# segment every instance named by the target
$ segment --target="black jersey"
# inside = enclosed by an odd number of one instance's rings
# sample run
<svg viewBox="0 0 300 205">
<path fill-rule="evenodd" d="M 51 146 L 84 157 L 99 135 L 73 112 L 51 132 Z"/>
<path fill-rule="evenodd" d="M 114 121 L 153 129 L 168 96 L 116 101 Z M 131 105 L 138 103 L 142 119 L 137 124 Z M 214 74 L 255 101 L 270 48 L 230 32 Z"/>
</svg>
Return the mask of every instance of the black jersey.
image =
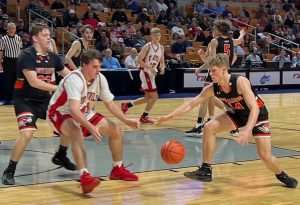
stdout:
<svg viewBox="0 0 300 205">
<path fill-rule="evenodd" d="M 249 116 L 250 112 L 249 108 L 246 103 L 243 96 L 238 93 L 237 86 L 237 78 L 242 76 L 231 74 L 229 83 L 230 87 L 230 91 L 227 93 L 224 92 L 220 86 L 216 83 L 213 84 L 214 93 L 216 97 L 220 99 L 224 104 L 230 108 L 231 108 L 232 112 L 239 114 L 246 117 Z M 256 93 L 251 84 L 252 93 L 253 92 L 254 93 L 256 100 L 260 110 L 258 119 L 267 119 L 268 117 L 268 112 L 263 102 Z"/>
<path fill-rule="evenodd" d="M 81 65 L 80 60 L 81 53 L 83 52 L 85 48 L 83 43 L 82 39 L 77 40 L 80 42 L 81 48 L 80 54 L 76 57 L 74 56 L 71 58 L 73 62 L 77 68 Z"/>
<path fill-rule="evenodd" d="M 31 46 L 21 51 L 17 61 L 16 82 L 14 88 L 14 98 L 26 98 L 41 99 L 41 100 L 45 99 L 49 99 L 50 95 L 48 91 L 38 89 L 30 86 L 29 82 L 27 80 L 24 75 L 23 70 L 26 69 L 35 71 L 37 74 L 37 78 L 47 83 L 51 83 L 51 77 L 54 72 L 58 72 L 63 70 L 64 68 L 63 62 L 60 57 L 56 54 L 52 52 L 47 52 L 47 56 L 43 56 L 38 53 L 33 46 Z"/>
<path fill-rule="evenodd" d="M 218 45 L 216 49 L 216 54 L 223 53 L 225 53 L 229 58 L 229 66 L 233 65 L 232 64 L 233 59 L 234 55 L 234 44 L 232 39 L 228 38 L 219 37 L 217 38 L 218 42 Z"/>
</svg>

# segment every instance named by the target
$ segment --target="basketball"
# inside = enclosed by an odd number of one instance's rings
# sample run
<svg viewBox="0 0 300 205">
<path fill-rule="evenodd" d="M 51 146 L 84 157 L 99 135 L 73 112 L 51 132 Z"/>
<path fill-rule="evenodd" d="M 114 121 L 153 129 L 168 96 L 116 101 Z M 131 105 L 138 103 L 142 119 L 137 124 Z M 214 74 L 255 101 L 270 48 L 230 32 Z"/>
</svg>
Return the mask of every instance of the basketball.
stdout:
<svg viewBox="0 0 300 205">
<path fill-rule="evenodd" d="M 182 143 L 179 142 L 175 140 L 170 140 L 172 141 L 166 141 L 168 142 L 164 143 L 161 149 L 161 157 L 165 163 L 166 162 L 168 164 L 175 164 L 179 163 L 184 159 L 185 153 L 185 149 Z"/>
</svg>

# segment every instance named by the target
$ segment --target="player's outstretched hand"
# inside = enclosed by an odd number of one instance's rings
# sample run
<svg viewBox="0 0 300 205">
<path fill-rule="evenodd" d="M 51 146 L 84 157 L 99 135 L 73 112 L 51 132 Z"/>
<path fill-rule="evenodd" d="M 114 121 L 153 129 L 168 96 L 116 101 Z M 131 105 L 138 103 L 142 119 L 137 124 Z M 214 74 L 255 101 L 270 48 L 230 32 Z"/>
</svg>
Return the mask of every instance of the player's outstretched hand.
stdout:
<svg viewBox="0 0 300 205">
<path fill-rule="evenodd" d="M 170 115 L 164 115 L 166 116 L 162 116 L 154 120 L 155 124 L 159 124 L 158 125 L 164 122 L 166 122 L 172 119 L 173 117 Z"/>
<path fill-rule="evenodd" d="M 247 131 L 243 130 L 241 131 L 240 131 L 236 139 L 237 143 L 241 145 L 244 145 L 248 144 L 248 139 L 249 133 Z"/>
<path fill-rule="evenodd" d="M 138 120 L 134 119 L 126 119 L 125 123 L 124 121 L 125 124 L 133 129 L 140 129 L 140 124 Z"/>
<path fill-rule="evenodd" d="M 102 137 L 97 127 L 94 126 L 92 130 L 89 130 L 94 139 L 96 143 L 100 143 L 102 139 Z"/>
</svg>

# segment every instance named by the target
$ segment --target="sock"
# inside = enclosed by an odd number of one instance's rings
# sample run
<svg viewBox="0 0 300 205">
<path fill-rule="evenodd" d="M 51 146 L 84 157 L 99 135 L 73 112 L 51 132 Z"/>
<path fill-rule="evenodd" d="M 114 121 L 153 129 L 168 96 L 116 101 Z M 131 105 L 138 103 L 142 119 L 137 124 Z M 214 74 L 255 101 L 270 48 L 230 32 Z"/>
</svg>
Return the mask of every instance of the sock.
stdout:
<svg viewBox="0 0 300 205">
<path fill-rule="evenodd" d="M 134 106 L 133 102 L 128 102 L 127 104 L 128 108 L 130 108 Z"/>
<path fill-rule="evenodd" d="M 199 117 L 198 116 L 197 123 L 201 124 L 202 122 L 203 124 L 203 118 Z"/>
<path fill-rule="evenodd" d="M 89 173 L 88 169 L 86 168 L 82 168 L 84 169 L 80 169 L 79 172 L 80 176 L 82 176 L 84 172 Z"/>
<path fill-rule="evenodd" d="M 12 160 L 10 160 L 8 166 L 6 170 L 11 171 L 15 171 L 16 169 L 16 168 L 18 161 L 17 162 Z"/>
<path fill-rule="evenodd" d="M 201 167 L 205 169 L 211 169 L 211 164 L 206 163 L 202 163 Z"/>
<path fill-rule="evenodd" d="M 142 115 L 143 116 L 148 116 L 149 113 L 145 111 Z"/>
<path fill-rule="evenodd" d="M 124 163 L 121 161 L 117 161 L 119 162 L 113 162 L 113 166 L 116 167 L 114 166 L 122 167 L 120 166 Z"/>
<path fill-rule="evenodd" d="M 67 153 L 66 152 L 68 148 L 69 147 L 67 147 L 60 145 L 58 151 L 57 150 L 57 155 L 62 156 L 66 156 Z"/>
</svg>

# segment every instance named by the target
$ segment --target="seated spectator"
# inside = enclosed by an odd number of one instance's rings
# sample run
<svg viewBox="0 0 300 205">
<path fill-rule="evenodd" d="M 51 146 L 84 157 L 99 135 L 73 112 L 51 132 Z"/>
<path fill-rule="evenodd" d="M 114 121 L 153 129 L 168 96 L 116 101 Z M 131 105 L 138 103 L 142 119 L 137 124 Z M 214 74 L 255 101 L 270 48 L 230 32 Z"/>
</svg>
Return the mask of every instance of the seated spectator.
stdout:
<svg viewBox="0 0 300 205">
<path fill-rule="evenodd" d="M 137 63 L 137 59 L 138 53 L 136 49 L 137 48 L 132 48 L 130 53 L 131 54 L 127 56 L 124 63 L 125 64 L 125 68 L 130 69 L 138 69 L 140 67 Z"/>
<path fill-rule="evenodd" d="M 209 21 L 208 17 L 207 16 L 203 16 L 203 18 L 201 20 L 199 25 L 203 31 L 207 31 L 211 30 L 212 25 Z"/>
<path fill-rule="evenodd" d="M 294 40 L 292 41 L 295 43 L 299 44 L 300 46 L 300 32 L 298 33 L 297 33 Z M 293 47 L 295 48 L 299 47 L 295 44 L 293 44 Z"/>
<path fill-rule="evenodd" d="M 136 30 L 131 21 L 127 21 L 129 22 L 125 22 L 125 23 L 121 28 L 121 29 L 119 30 L 124 31 L 124 29 L 129 36 L 134 35 L 136 34 Z"/>
<path fill-rule="evenodd" d="M 300 67 L 300 51 L 299 50 L 293 58 L 292 61 L 292 67 Z"/>
<path fill-rule="evenodd" d="M 68 15 L 65 17 L 64 22 L 64 26 L 67 27 L 76 27 L 76 26 L 79 21 L 79 20 L 76 14 L 75 13 L 74 9 L 70 9 Z"/>
<path fill-rule="evenodd" d="M 220 1 L 218 0 L 216 0 L 215 4 L 216 5 L 212 7 L 212 10 L 216 11 L 217 13 L 221 15 L 222 13 L 223 15 L 224 9 L 225 11 L 224 7 L 220 5 Z"/>
<path fill-rule="evenodd" d="M 61 11 L 64 7 L 65 9 L 65 6 L 62 2 L 61 0 L 56 0 L 52 3 L 51 8 L 51 10 Z"/>
<path fill-rule="evenodd" d="M 123 42 L 125 45 L 125 47 L 133 47 L 134 45 L 132 44 L 131 37 L 132 35 L 127 33 L 127 32 L 126 30 L 122 30 L 121 37 L 122 38 L 124 42 Z M 134 33 L 133 36 L 135 36 Z"/>
<path fill-rule="evenodd" d="M 164 2 L 164 0 L 160 0 L 156 1 L 156 2 L 158 13 L 160 13 L 162 11 L 167 11 L 168 7 Z"/>
<path fill-rule="evenodd" d="M 204 0 L 196 0 L 193 5 L 194 7 L 194 11 L 195 11 L 199 14 L 203 14 L 205 10 L 206 9 L 204 4 Z"/>
<path fill-rule="evenodd" d="M 98 24 L 98 20 L 94 18 L 93 12 L 88 12 L 88 18 L 86 18 L 83 22 L 84 25 L 88 24 L 90 25 L 95 29 L 97 28 Z"/>
<path fill-rule="evenodd" d="M 136 0 L 129 0 L 128 3 L 128 9 L 130 9 L 132 14 L 137 14 L 141 12 L 141 8 L 139 4 Z"/>
<path fill-rule="evenodd" d="M 122 59 L 125 53 L 125 48 L 124 39 L 122 38 L 118 38 L 117 41 L 112 41 L 111 44 L 110 49 L 111 47 L 112 52 L 112 56 L 118 58 L 119 62 Z"/>
<path fill-rule="evenodd" d="M 23 33 L 22 37 L 21 35 L 22 39 L 22 49 L 24 49 L 28 47 L 32 46 L 32 40 L 31 42 L 30 37 L 28 33 Z"/>
<path fill-rule="evenodd" d="M 138 43 L 139 47 L 142 47 L 147 43 L 149 42 L 145 39 L 139 29 L 138 31 L 137 29 L 136 34 L 135 36 L 134 34 L 131 40 L 131 45 L 136 48 L 136 47 Z"/>
<path fill-rule="evenodd" d="M 122 22 L 123 23 L 128 22 L 128 18 L 125 12 L 125 9 L 119 9 L 121 10 L 116 10 L 112 15 L 111 23 L 112 22 L 113 22 L 117 21 L 118 23 Z"/>
<path fill-rule="evenodd" d="M 103 58 L 103 62 L 102 67 L 108 69 L 117 69 L 121 68 L 120 64 L 117 58 L 113 57 L 112 56 L 112 50 L 108 48 L 105 51 L 105 57 Z"/>
<path fill-rule="evenodd" d="M 162 24 L 166 26 L 168 26 L 169 19 L 167 15 L 166 11 L 162 10 L 159 15 L 156 21 L 157 24 Z"/>
<path fill-rule="evenodd" d="M 259 55 L 257 54 L 258 50 L 255 46 L 254 49 L 253 47 L 250 51 L 250 54 L 246 57 L 245 61 L 258 62 L 262 62 L 262 61 Z"/>
<path fill-rule="evenodd" d="M 72 28 L 71 27 L 70 32 L 75 35 L 70 35 L 70 39 L 73 41 L 77 39 L 77 37 L 81 38 L 81 30 L 83 26 L 82 22 L 79 22 L 75 25 L 77 26 Z"/>
<path fill-rule="evenodd" d="M 185 41 L 183 36 L 179 36 L 178 35 L 177 40 L 171 47 L 171 49 L 172 53 L 177 54 L 184 54 L 186 52 L 186 48 L 188 47 L 186 42 Z"/>
<path fill-rule="evenodd" d="M 171 30 L 171 34 L 174 35 L 175 33 L 179 35 L 184 36 L 185 34 L 180 21 L 177 21 L 176 24 L 176 26 L 173 26 Z"/>
<path fill-rule="evenodd" d="M 238 58 L 239 57 L 244 57 L 245 56 L 245 52 L 243 48 L 242 49 L 241 45 L 238 45 L 234 47 L 234 50 Z"/>
<path fill-rule="evenodd" d="M 93 11 L 91 6 L 87 6 L 87 8 L 86 6 L 87 10 L 84 14 L 82 18 L 82 22 L 83 21 L 89 18 L 93 18 L 97 20 L 97 21 L 101 21 L 100 20 L 97 14 Z M 91 14 L 92 12 L 92 16 Z"/>
<path fill-rule="evenodd" d="M 222 16 L 225 18 L 228 18 L 230 14 L 231 18 L 233 15 L 233 14 L 229 9 L 229 5 L 225 5 L 225 9 L 223 13 L 222 12 Z"/>
<path fill-rule="evenodd" d="M 142 23 L 146 21 L 150 23 L 151 23 L 151 19 L 148 14 L 147 12 L 148 12 L 147 8 L 143 8 L 142 12 L 137 15 L 136 23 Z"/>
<path fill-rule="evenodd" d="M 141 27 L 140 30 L 140 32 L 144 35 L 142 36 L 149 35 L 150 35 L 150 24 L 146 21 L 144 22 L 143 22 Z"/>
<path fill-rule="evenodd" d="M 91 2 L 89 4 L 90 8 L 91 6 L 92 12 L 96 13 L 96 14 L 104 11 L 104 5 L 98 0 L 91 0 Z"/>
<path fill-rule="evenodd" d="M 282 49 L 281 48 L 280 54 L 275 56 L 272 61 L 276 61 L 279 62 L 279 68 L 282 68 L 285 62 L 291 62 L 290 60 L 290 56 L 286 56 L 286 50 Z"/>
<path fill-rule="evenodd" d="M 248 12 L 245 6 L 243 6 L 242 9 L 241 13 L 240 11 L 240 16 L 248 18 L 250 18 L 249 11 Z"/>
<path fill-rule="evenodd" d="M 108 3 L 108 8 L 117 9 L 123 9 L 127 8 L 127 4 L 125 0 L 109 0 Z"/>
<path fill-rule="evenodd" d="M 16 29 L 18 35 L 20 32 L 25 33 L 29 33 L 29 31 L 27 27 L 26 29 L 23 19 L 19 19 L 17 22 Z"/>
</svg>

